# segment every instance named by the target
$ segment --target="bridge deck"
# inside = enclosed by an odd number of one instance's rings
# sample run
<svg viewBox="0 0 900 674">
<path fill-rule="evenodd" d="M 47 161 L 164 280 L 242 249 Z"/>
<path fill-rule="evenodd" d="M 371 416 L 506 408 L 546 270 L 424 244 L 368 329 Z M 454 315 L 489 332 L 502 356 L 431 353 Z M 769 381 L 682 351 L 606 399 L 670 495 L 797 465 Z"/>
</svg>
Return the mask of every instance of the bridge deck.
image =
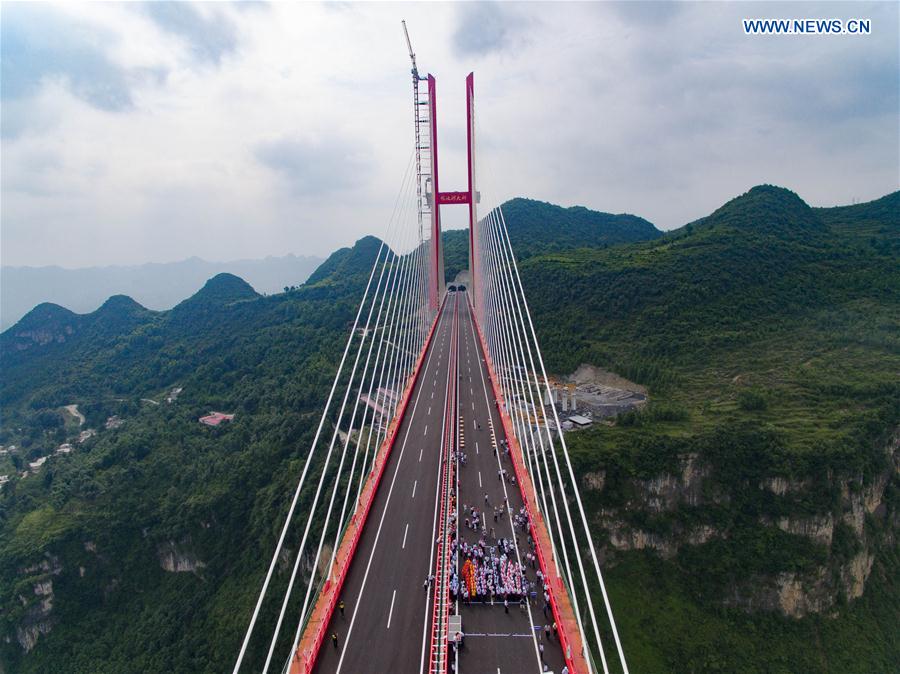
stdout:
<svg viewBox="0 0 900 674">
<path fill-rule="evenodd" d="M 553 625 L 553 617 L 549 610 L 545 614 L 542 594 L 535 571 L 524 555 L 534 552 L 527 533 L 520 528 L 515 528 L 509 515 L 501 516 L 494 523 L 492 507 L 504 505 L 504 498 L 514 514 L 524 505 L 519 487 L 510 479 L 514 472 L 510 458 L 506 456 L 500 443 L 506 436 L 495 405 L 487 368 L 478 343 L 468 302 L 460 300 L 460 350 L 459 413 L 463 420 L 465 464 L 459 470 L 460 540 L 475 544 L 482 535 L 465 528 L 465 506 L 483 508 L 488 543 L 492 545 L 497 538 L 516 539 L 516 556 L 527 568 L 526 577 L 537 584 L 537 598 L 524 607 L 511 603 L 507 612 L 502 599 L 459 605 L 466 645 L 458 652 L 457 673 L 514 673 L 541 672 L 544 662 L 552 672 L 559 672 L 564 664 L 558 639 L 544 637 L 544 624 Z M 502 470 L 508 471 L 504 481 L 497 473 Z M 539 645 L 544 645 L 542 663 Z M 485 493 L 489 503 L 485 508 Z"/>
<path fill-rule="evenodd" d="M 451 320 L 456 298 L 445 303 L 394 447 L 346 578 L 341 598 L 345 603 L 345 612 L 335 611 L 313 671 L 320 673 L 421 672 L 429 635 L 431 599 L 422 584 L 430 572 L 434 552 L 438 475 L 448 370 Z M 331 644 L 331 633 L 338 635 L 337 649 Z"/>
<path fill-rule="evenodd" d="M 459 312 L 459 419 L 461 449 L 468 459 L 457 471 L 458 539 L 473 544 L 482 536 L 461 526 L 467 516 L 463 506 L 485 508 L 485 494 L 489 502 L 484 515 L 490 544 L 500 537 L 517 539 L 515 557 L 527 566 L 527 579 L 536 583 L 538 597 L 524 606 L 510 603 L 507 613 L 502 600 L 457 602 L 451 611 L 461 614 L 465 644 L 451 659 L 456 674 L 491 672 L 506 673 L 541 672 L 545 663 L 551 672 L 559 672 L 565 664 L 558 637 L 545 638 L 544 625 L 553 623 L 553 613 L 545 608 L 540 584 L 525 554 L 534 551 L 524 530 L 513 526 L 509 513 L 494 522 L 491 508 L 506 503 L 514 514 L 524 505 L 520 489 L 510 478 L 516 472 L 510 457 L 504 454 L 501 442 L 506 436 L 468 302 L 463 294 L 451 295 L 444 306 L 398 434 L 343 586 L 344 613 L 335 610 L 313 671 L 323 674 L 369 672 L 426 672 L 428 665 L 432 595 L 422 585 L 433 569 L 437 526 L 439 474 L 448 382 L 452 315 L 455 307 Z M 331 643 L 330 634 L 339 636 L 336 649 Z M 505 481 L 497 476 L 504 468 L 507 472 Z"/>
<path fill-rule="evenodd" d="M 559 627 L 560 648 L 565 652 L 570 670 L 573 674 L 590 671 L 584 656 L 586 650 L 582 641 L 572 603 L 557 569 L 546 521 L 537 507 L 535 486 L 522 462 L 521 449 L 516 437 L 509 437 L 510 458 L 525 501 L 525 507 L 531 514 L 531 533 L 536 542 L 536 550 L 542 568 L 549 583 L 551 612 Z M 505 409 L 505 401 L 496 380 L 491 381 L 494 393 L 497 397 L 497 412 L 501 419 L 501 426 L 507 430 L 511 430 L 511 421 Z M 487 347 L 484 335 L 475 323 L 482 349 L 481 354 L 486 358 Z M 487 359 L 486 366 L 488 372 L 494 374 L 492 363 Z"/>
</svg>

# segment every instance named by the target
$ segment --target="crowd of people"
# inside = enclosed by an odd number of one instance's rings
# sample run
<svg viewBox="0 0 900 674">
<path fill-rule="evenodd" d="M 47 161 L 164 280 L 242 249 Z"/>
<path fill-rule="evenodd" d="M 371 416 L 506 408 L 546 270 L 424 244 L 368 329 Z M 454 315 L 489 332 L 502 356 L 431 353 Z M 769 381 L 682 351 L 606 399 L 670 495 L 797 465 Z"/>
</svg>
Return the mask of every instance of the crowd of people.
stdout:
<svg viewBox="0 0 900 674">
<path fill-rule="evenodd" d="M 483 538 L 473 545 L 463 542 L 454 551 L 463 561 L 458 574 L 455 570 L 451 577 L 450 585 L 451 597 L 467 601 L 471 599 L 490 599 L 497 597 L 508 600 L 517 600 L 525 597 L 530 588 L 525 578 L 524 567 L 514 560 L 515 552 L 513 543 L 501 538 L 496 546 L 488 546 Z"/>
<path fill-rule="evenodd" d="M 518 487 L 514 471 L 497 465 L 497 481 L 505 484 L 502 501 L 491 498 L 486 490 L 483 505 L 457 505 L 457 491 L 451 487 L 447 540 L 451 557 L 448 593 L 452 601 L 501 604 L 507 612 L 517 604 L 522 608 L 541 606 L 546 624 L 539 648 L 544 672 L 544 638 L 548 643 L 557 637 L 557 626 L 553 619 L 549 584 L 539 568 L 528 511 L 523 504 L 520 508 L 510 507 L 505 486 Z M 494 457 L 510 457 L 510 446 L 504 438 L 494 446 Z M 458 470 L 464 473 L 468 456 L 460 449 L 452 458 Z M 462 647 L 463 635 L 460 631 L 452 641 L 454 648 Z"/>
<path fill-rule="evenodd" d="M 530 532 L 528 512 L 523 505 L 517 512 L 510 509 L 505 499 L 503 505 L 493 506 L 486 500 L 484 509 L 474 506 L 463 505 L 463 527 L 479 536 L 477 542 L 470 543 L 457 535 L 455 530 L 456 512 L 450 514 L 451 529 L 448 534 L 453 560 L 449 588 L 450 598 L 468 602 L 472 600 L 502 600 L 506 603 L 526 600 L 530 597 L 537 597 L 538 585 L 543 586 L 543 579 L 539 570 L 536 581 L 529 581 L 526 573 L 528 564 L 536 570 L 536 556 L 533 552 L 533 542 Z M 510 517 L 516 539 L 495 536 L 495 527 L 489 525 L 499 523 L 504 516 Z M 518 550 L 519 532 L 528 537 L 528 547 L 526 551 Z M 455 507 L 455 492 L 450 499 Z"/>
</svg>

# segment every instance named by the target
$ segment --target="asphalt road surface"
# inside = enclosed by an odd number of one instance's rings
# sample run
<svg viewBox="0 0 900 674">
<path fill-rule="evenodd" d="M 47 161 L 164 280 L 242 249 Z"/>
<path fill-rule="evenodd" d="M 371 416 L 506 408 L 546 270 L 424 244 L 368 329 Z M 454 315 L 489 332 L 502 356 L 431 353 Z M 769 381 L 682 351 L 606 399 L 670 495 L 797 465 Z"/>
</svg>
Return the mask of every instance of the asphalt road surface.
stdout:
<svg viewBox="0 0 900 674">
<path fill-rule="evenodd" d="M 425 650 L 430 637 L 431 595 L 422 585 L 431 572 L 435 550 L 438 478 L 448 383 L 450 332 L 456 297 L 450 294 L 445 303 L 428 352 L 349 571 L 341 597 L 345 603 L 344 615 L 335 610 L 314 671 L 322 674 L 413 673 L 426 670 Z M 338 635 L 338 648 L 333 647 L 330 637 L 333 632 Z"/>
<path fill-rule="evenodd" d="M 513 479 L 513 466 L 502 445 L 505 435 L 496 405 L 481 347 L 475 331 L 468 302 L 460 301 L 459 390 L 459 412 L 464 428 L 464 446 L 459 450 L 466 455 L 466 461 L 458 470 L 460 539 L 474 545 L 483 536 L 488 545 L 495 545 L 498 538 L 515 540 L 516 560 L 526 565 L 526 578 L 537 585 L 537 598 L 524 605 L 510 603 L 507 611 L 502 599 L 458 603 L 465 638 L 463 647 L 458 651 L 456 671 L 460 674 L 516 674 L 542 671 L 545 663 L 551 672 L 559 672 L 564 664 L 558 639 L 545 637 L 544 625 L 553 625 L 552 612 L 545 613 L 541 586 L 536 577 L 536 571 L 526 559 L 526 554 L 533 552 L 527 531 L 513 526 L 511 514 L 518 513 L 523 504 L 520 489 Z M 465 506 L 478 508 L 487 535 L 465 528 L 466 517 Z M 496 506 L 505 511 L 494 522 L 493 511 Z M 464 560 L 461 556 L 458 561 L 460 567 Z"/>
</svg>

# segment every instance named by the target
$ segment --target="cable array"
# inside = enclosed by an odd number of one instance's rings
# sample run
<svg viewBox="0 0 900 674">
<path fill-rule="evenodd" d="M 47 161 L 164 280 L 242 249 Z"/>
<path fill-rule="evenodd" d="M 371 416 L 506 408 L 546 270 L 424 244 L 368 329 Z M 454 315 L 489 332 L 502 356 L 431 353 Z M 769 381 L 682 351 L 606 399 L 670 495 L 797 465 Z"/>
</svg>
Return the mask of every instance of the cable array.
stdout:
<svg viewBox="0 0 900 674">
<path fill-rule="evenodd" d="M 436 315 L 428 304 L 428 290 L 434 282 L 429 263 L 433 242 L 422 238 L 416 207 L 416 180 L 411 156 L 389 221 L 372 265 L 312 442 L 310 446 L 233 670 L 237 674 L 245 662 L 253 638 L 262 613 L 275 624 L 270 636 L 262 671 L 267 673 L 278 650 L 285 648 L 281 636 L 285 622 L 292 618 L 297 622 L 289 650 L 284 655 L 282 671 L 287 671 L 321 590 L 333 576 L 338 551 L 376 465 L 376 457 L 397 423 L 398 408 L 411 386 L 417 361 Z M 275 618 L 276 597 L 269 595 L 279 561 L 288 549 L 294 560 Z"/>
<path fill-rule="evenodd" d="M 537 508 L 549 534 L 553 572 L 561 578 L 571 600 L 581 641 L 587 650 L 583 655 L 591 668 L 590 636 L 598 651 L 604 673 L 608 674 L 609 668 L 600 629 L 608 629 L 612 634 L 622 671 L 627 674 L 628 670 L 576 479 L 556 408 L 553 403 L 552 392 L 502 210 L 499 206 L 491 211 L 476 227 L 474 256 L 478 281 L 474 289 L 474 303 L 477 320 L 484 338 L 489 364 L 495 375 L 525 466 L 535 490 Z M 591 591 L 593 584 L 599 588 L 606 612 L 606 624 L 602 625 L 594 606 Z"/>
</svg>

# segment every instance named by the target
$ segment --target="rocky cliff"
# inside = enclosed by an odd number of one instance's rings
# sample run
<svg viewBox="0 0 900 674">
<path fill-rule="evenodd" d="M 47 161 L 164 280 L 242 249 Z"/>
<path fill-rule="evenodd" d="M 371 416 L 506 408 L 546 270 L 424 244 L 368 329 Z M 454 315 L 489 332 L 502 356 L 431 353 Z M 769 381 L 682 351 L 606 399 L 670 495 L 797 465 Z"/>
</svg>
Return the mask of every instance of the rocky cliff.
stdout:
<svg viewBox="0 0 900 674">
<path fill-rule="evenodd" d="M 812 613 L 828 613 L 837 603 L 855 600 L 863 595 L 878 547 L 895 544 L 900 518 L 888 499 L 891 485 L 900 483 L 900 427 L 885 446 L 885 468 L 874 476 L 835 474 L 832 470 L 816 479 L 769 476 L 747 487 L 756 491 L 758 497 L 775 505 L 771 510 L 782 514 L 757 516 L 757 524 L 767 530 L 773 529 L 810 544 L 816 563 L 802 569 L 752 574 L 731 583 L 717 598 L 719 604 L 751 611 L 770 610 L 796 619 Z M 730 537 L 730 527 L 697 516 L 698 511 L 711 512 L 728 506 L 736 495 L 715 479 L 715 469 L 695 453 L 679 457 L 680 471 L 667 471 L 649 479 L 630 479 L 627 485 L 628 499 L 614 507 L 601 507 L 595 519 L 598 534 L 605 535 L 605 555 L 614 565 L 616 553 L 631 550 L 649 550 L 666 559 L 678 560 L 685 552 L 702 553 L 704 544 Z M 604 470 L 584 475 L 583 488 L 601 497 L 608 481 Z"/>
</svg>

